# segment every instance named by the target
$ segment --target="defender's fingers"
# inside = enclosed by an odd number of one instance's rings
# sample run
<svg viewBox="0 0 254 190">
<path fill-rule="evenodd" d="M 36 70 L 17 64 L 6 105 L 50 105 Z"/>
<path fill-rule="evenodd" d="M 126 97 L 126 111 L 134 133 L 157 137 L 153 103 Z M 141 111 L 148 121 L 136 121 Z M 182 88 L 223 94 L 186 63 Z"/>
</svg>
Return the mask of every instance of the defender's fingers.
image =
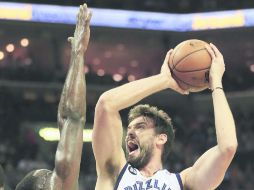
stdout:
<svg viewBox="0 0 254 190">
<path fill-rule="evenodd" d="M 81 25 L 83 21 L 86 16 L 86 12 L 84 11 L 83 6 L 81 9 L 80 20 Z"/>
<path fill-rule="evenodd" d="M 80 17 L 82 13 L 82 6 L 80 4 L 78 15 L 77 13 L 77 17 L 76 20 L 77 18 L 77 23 L 76 27 L 78 27 L 80 24 Z"/>
<path fill-rule="evenodd" d="M 68 37 L 67 40 L 68 42 L 72 42 L 73 38 L 74 37 Z"/>
<path fill-rule="evenodd" d="M 89 10 L 88 13 L 87 18 L 87 22 L 88 20 L 89 24 L 92 16 L 92 11 Z"/>
<path fill-rule="evenodd" d="M 83 5 L 84 9 L 87 9 L 87 4 L 85 2 Z"/>
<path fill-rule="evenodd" d="M 88 10 L 87 4 L 83 4 L 82 7 L 82 18 L 86 18 L 85 19 L 87 18 Z"/>
</svg>

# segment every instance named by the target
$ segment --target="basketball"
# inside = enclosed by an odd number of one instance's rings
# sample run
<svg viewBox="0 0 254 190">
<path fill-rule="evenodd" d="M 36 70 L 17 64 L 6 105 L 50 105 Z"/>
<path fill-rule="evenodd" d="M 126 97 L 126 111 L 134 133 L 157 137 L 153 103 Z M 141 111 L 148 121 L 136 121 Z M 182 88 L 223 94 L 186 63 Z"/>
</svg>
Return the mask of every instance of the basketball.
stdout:
<svg viewBox="0 0 254 190">
<path fill-rule="evenodd" d="M 201 40 L 193 39 L 184 41 L 176 46 L 173 51 L 170 57 L 169 64 L 172 76 L 176 81 L 181 88 L 190 92 L 198 92 L 203 90 L 209 87 L 209 71 L 211 64 L 212 59 L 209 53 L 205 47 L 207 43 Z"/>
</svg>

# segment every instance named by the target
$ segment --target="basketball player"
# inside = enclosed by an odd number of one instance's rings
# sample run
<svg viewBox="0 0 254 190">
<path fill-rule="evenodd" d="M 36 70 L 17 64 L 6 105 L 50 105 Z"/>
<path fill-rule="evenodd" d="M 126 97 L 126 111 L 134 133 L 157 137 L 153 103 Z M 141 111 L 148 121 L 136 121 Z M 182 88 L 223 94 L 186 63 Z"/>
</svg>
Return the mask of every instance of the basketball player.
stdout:
<svg viewBox="0 0 254 190">
<path fill-rule="evenodd" d="M 163 111 L 148 105 L 139 105 L 133 108 L 129 114 L 129 123 L 125 140 L 127 159 L 121 146 L 123 133 L 122 124 L 119 111 L 132 105 L 138 102 L 142 99 L 156 92 L 169 88 L 183 94 L 187 93 L 180 89 L 176 82 L 171 76 L 168 66 L 168 61 L 172 50 L 168 52 L 161 70 L 160 74 L 139 80 L 131 82 L 103 93 L 99 99 L 95 110 L 95 114 L 93 138 L 93 149 L 96 161 L 96 167 L 98 176 L 95 190 L 143 190 L 147 189 L 170 190 L 181 190 L 185 189 L 198 190 L 210 190 L 214 189 L 220 185 L 237 149 L 237 143 L 234 120 L 222 87 L 222 79 L 225 69 L 223 57 L 219 50 L 212 44 L 206 47 L 212 58 L 212 63 L 210 71 L 210 87 L 212 90 L 212 95 L 215 119 L 215 126 L 217 138 L 217 145 L 206 151 L 193 165 L 179 173 L 171 173 L 163 168 L 163 162 L 167 156 L 171 144 L 174 138 L 174 132 L 170 117 Z"/>
<path fill-rule="evenodd" d="M 16 190 L 74 190 L 78 189 L 78 181 L 83 141 L 83 127 L 85 123 L 86 105 L 86 87 L 84 74 L 83 70 L 84 66 L 84 54 L 87 48 L 90 36 L 90 30 L 89 26 L 91 17 L 91 13 L 85 4 L 80 6 L 79 12 L 77 16 L 77 20 L 75 32 L 73 37 L 68 38 L 72 45 L 71 63 L 63 89 L 58 109 L 58 125 L 60 132 L 60 140 L 57 149 L 55 159 L 55 167 L 53 171 L 43 169 L 30 172 L 16 187 Z"/>
</svg>

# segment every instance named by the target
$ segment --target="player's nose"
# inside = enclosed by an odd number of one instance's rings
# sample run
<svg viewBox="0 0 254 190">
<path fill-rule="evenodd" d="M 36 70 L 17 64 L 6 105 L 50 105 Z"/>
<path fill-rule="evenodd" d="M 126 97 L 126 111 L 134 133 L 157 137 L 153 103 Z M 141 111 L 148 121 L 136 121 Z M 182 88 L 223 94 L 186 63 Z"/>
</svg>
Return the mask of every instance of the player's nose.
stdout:
<svg viewBox="0 0 254 190">
<path fill-rule="evenodd" d="M 130 128 L 127 132 L 127 139 L 131 139 L 135 138 L 135 132 L 133 128 L 131 130 Z"/>
</svg>

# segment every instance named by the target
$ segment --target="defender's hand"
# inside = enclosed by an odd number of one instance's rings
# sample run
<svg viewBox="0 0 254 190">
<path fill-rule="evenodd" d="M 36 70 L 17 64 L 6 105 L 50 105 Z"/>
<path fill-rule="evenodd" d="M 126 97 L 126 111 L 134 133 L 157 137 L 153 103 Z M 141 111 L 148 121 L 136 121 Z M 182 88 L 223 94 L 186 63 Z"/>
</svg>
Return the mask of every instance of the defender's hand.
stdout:
<svg viewBox="0 0 254 190">
<path fill-rule="evenodd" d="M 77 15 L 77 21 L 75 30 L 74 35 L 74 37 L 69 37 L 68 40 L 69 41 L 71 42 L 72 50 L 73 51 L 77 53 L 82 52 L 80 53 L 84 53 L 87 49 L 88 43 L 89 43 L 90 33 L 90 22 L 92 15 L 92 13 L 88 8 L 86 4 L 82 4 L 84 5 L 80 5 L 79 12 Z"/>
<path fill-rule="evenodd" d="M 209 77 L 209 82 L 210 87 L 212 90 L 217 87 L 222 87 L 222 78 L 225 71 L 225 67 L 224 60 L 223 56 L 216 46 L 211 43 L 210 42 L 210 46 L 206 46 L 207 51 L 208 51 L 212 58 L 212 63 L 210 68 Z"/>
<path fill-rule="evenodd" d="M 162 66 L 161 68 L 161 72 L 160 72 L 163 77 L 167 77 L 166 78 L 168 82 L 168 87 L 181 94 L 185 94 L 185 95 L 189 94 L 189 92 L 182 89 L 180 87 L 172 76 L 171 73 L 169 66 L 170 55 L 171 57 L 173 50 L 174 49 L 172 49 L 168 51 Z"/>
</svg>

